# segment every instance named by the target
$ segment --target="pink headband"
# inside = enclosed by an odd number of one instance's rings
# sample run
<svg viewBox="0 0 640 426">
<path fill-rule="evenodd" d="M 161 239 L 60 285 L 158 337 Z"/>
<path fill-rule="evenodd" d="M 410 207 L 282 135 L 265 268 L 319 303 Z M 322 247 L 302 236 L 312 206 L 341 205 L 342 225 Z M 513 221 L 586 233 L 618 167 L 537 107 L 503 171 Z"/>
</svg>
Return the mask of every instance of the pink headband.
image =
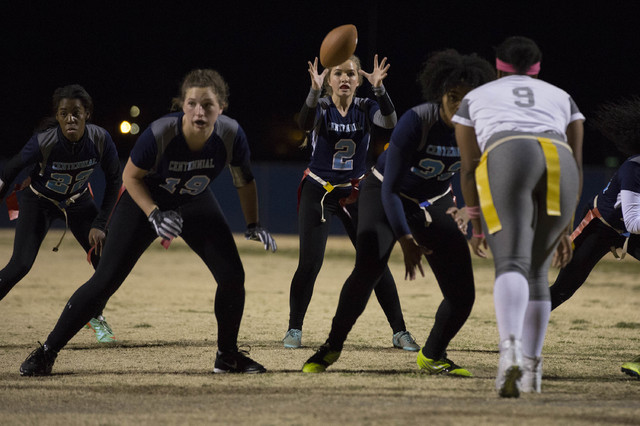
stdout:
<svg viewBox="0 0 640 426">
<path fill-rule="evenodd" d="M 499 70 L 513 73 L 517 73 L 516 69 L 512 65 L 497 58 L 496 59 L 496 68 Z M 526 75 L 535 75 L 539 73 L 540 69 L 540 62 L 537 62 L 530 67 L 526 72 Z"/>
</svg>

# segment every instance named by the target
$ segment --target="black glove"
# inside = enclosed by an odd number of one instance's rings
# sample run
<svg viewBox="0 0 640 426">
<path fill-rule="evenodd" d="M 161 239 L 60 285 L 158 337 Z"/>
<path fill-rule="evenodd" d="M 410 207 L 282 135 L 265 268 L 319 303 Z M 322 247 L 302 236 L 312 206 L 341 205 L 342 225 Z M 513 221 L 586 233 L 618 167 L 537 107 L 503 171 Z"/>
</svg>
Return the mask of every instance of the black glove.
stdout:
<svg viewBox="0 0 640 426">
<path fill-rule="evenodd" d="M 170 240 L 178 236 L 182 230 L 183 220 L 179 213 L 173 210 L 161 211 L 157 208 L 155 208 L 148 217 L 149 222 L 152 224 L 158 236 L 166 240 Z"/>
<path fill-rule="evenodd" d="M 245 233 L 245 239 L 249 240 L 258 241 L 264 244 L 265 251 L 270 249 L 273 253 L 277 250 L 277 246 L 275 241 L 267 229 L 263 228 L 257 223 L 249 224 Z"/>
</svg>

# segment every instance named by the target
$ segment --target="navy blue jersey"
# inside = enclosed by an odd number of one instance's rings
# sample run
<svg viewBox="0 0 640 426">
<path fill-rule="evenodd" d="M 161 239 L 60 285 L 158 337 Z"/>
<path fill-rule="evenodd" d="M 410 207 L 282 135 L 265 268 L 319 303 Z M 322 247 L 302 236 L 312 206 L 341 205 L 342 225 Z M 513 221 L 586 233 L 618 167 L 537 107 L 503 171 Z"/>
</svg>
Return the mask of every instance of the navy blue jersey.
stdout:
<svg viewBox="0 0 640 426">
<path fill-rule="evenodd" d="M 391 136 L 389 148 L 381 154 L 375 168 L 384 175 L 383 188 L 383 199 L 385 199 L 385 211 L 397 237 L 410 233 L 398 195 L 402 194 L 422 202 L 442 194 L 449 188 L 451 178 L 460 169 L 460 158 L 453 128 L 448 127 L 442 120 L 439 113 L 439 104 L 431 103 L 424 103 L 413 108 L 402 115 Z"/>
<path fill-rule="evenodd" d="M 339 113 L 330 96 L 319 99 L 316 111 L 315 125 L 310 137 L 313 151 L 309 165 L 309 169 L 314 173 L 332 184 L 345 183 L 352 179 L 361 177 L 366 171 L 366 161 L 371 129 L 375 114 L 379 109 L 378 103 L 372 99 L 354 97 L 353 101 L 344 117 Z"/>
<path fill-rule="evenodd" d="M 119 159 L 114 142 L 106 130 L 93 124 L 87 124 L 82 138 L 74 143 L 65 138 L 59 126 L 48 129 L 32 136 L 17 156 L 10 160 L 0 177 L 6 185 L 0 193 L 2 196 L 8 190 L 7 185 L 15 179 L 22 169 L 33 164 L 30 174 L 32 187 L 39 193 L 53 200 L 62 201 L 86 190 L 90 176 L 99 165 L 105 174 L 106 187 L 101 210 L 96 220 L 97 227 L 102 229 L 116 200 L 121 184 L 121 172 Z"/>
<path fill-rule="evenodd" d="M 620 194 L 622 190 L 634 192 L 640 195 L 640 159 L 640 155 L 635 155 L 627 159 L 616 172 L 602 192 L 598 195 L 597 206 L 603 218 L 609 224 L 616 229 L 620 230 L 627 231 L 623 219 L 621 204 Z"/>
<path fill-rule="evenodd" d="M 219 116 L 214 127 L 214 131 L 200 151 L 190 151 L 182 132 L 182 119 L 185 113 L 179 112 L 169 114 L 153 122 L 140 136 L 130 154 L 132 163 L 142 169 L 149 171 L 144 180 L 155 202 L 163 209 L 173 209 L 207 190 L 211 181 L 217 177 L 228 164 L 249 169 L 250 159 L 250 152 L 246 135 L 236 120 L 224 115 Z"/>
</svg>

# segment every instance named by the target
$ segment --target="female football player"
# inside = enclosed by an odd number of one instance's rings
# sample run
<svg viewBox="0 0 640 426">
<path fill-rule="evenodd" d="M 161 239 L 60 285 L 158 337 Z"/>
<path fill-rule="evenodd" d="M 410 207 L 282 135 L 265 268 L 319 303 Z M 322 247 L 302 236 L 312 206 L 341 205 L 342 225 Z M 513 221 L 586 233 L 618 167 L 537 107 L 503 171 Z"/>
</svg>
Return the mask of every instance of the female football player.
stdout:
<svg viewBox="0 0 640 426">
<path fill-rule="evenodd" d="M 32 136 L 20 152 L 7 163 L 0 175 L 0 201 L 9 192 L 11 183 L 25 168 L 30 167 L 29 176 L 22 184 L 16 186 L 19 197 L 13 192 L 7 198 L 7 207 L 15 213 L 19 211 L 15 233 L 13 254 L 8 264 L 0 272 L 0 301 L 29 272 L 34 263 L 42 243 L 53 221 L 57 219 L 65 220 L 64 236 L 68 227 L 86 252 L 90 252 L 91 264 L 96 268 L 105 237 L 107 220 L 116 202 L 121 184 L 121 168 L 115 145 L 106 129 L 88 123 L 93 112 L 93 100 L 84 88 L 78 85 L 69 85 L 55 90 L 52 97 L 53 117 L 45 120 L 41 130 Z M 115 341 L 114 335 L 102 314 L 103 306 L 96 306 L 86 326 L 94 330 L 98 342 L 105 343 Z M 106 186 L 100 210 L 96 207 L 89 186 L 89 178 L 99 166 L 105 175 Z M 61 238 L 54 250 L 60 246 Z M 16 206 L 18 197 L 20 206 Z"/>
<path fill-rule="evenodd" d="M 475 297 L 471 258 L 467 241 L 448 211 L 456 207 L 450 182 L 461 165 L 451 119 L 464 95 L 471 89 L 494 79 L 495 72 L 490 63 L 476 55 L 462 55 L 450 48 L 433 54 L 424 65 L 419 77 L 426 103 L 414 107 L 402 116 L 392 134 L 388 149 L 381 154 L 371 174 L 362 182 L 356 243 L 357 250 L 355 267 L 343 287 L 328 339 L 303 366 L 303 372 L 322 372 L 339 357 L 348 334 L 365 307 L 374 285 L 385 272 L 388 260 L 397 239 L 401 243 L 406 269 L 405 278 L 415 279 L 416 267 L 422 274 L 421 257 L 425 254 L 444 297 L 436 314 L 435 323 L 425 344 L 417 355 L 417 365 L 429 374 L 443 373 L 458 376 L 472 376 L 469 371 L 454 364 L 446 355 L 447 346 L 463 325 L 471 312 Z"/>
<path fill-rule="evenodd" d="M 571 236 L 575 248 L 571 261 L 562 269 L 550 289 L 552 311 L 571 297 L 585 281 L 598 262 L 611 250 L 616 258 L 623 258 L 627 252 L 640 261 L 640 98 L 633 98 L 615 103 L 604 104 L 596 113 L 593 124 L 606 138 L 613 142 L 620 151 L 629 156 L 613 176 L 606 187 L 590 201 L 583 214 L 583 219 Z M 640 357 L 622 365 L 622 371 L 633 376 L 640 376 Z"/>
<path fill-rule="evenodd" d="M 58 353 L 77 332 L 95 308 L 105 303 L 121 285 L 147 247 L 159 236 L 165 245 L 179 235 L 204 261 L 218 284 L 215 299 L 215 312 L 218 328 L 218 349 L 213 372 L 262 373 L 266 369 L 237 349 L 237 337 L 245 302 L 244 271 L 230 228 L 208 184 L 229 164 L 248 227 L 245 238 L 262 241 L 266 249 L 276 250 L 275 242 L 267 230 L 259 225 L 256 184 L 250 169 L 250 153 L 245 133 L 236 121 L 222 114 L 227 105 L 228 89 L 222 77 L 215 70 L 197 69 L 188 73 L 183 80 L 179 97 L 174 101 L 182 110 L 169 114 L 152 123 L 136 142 L 123 172 L 125 189 L 111 220 L 110 233 L 104 247 L 101 261 L 93 277 L 76 291 L 65 307 L 58 322 L 44 344 L 32 352 L 19 369 L 22 375 L 49 375 Z"/>
<path fill-rule="evenodd" d="M 551 307 L 548 285 L 548 269 L 557 246 L 560 251 L 560 264 L 566 264 L 571 256 L 571 248 L 566 231 L 575 210 L 581 188 L 582 141 L 584 117 L 566 92 L 537 78 L 540 68 L 541 53 L 535 42 L 527 38 L 517 36 L 506 39 L 497 50 L 496 66 L 499 79 L 467 93 L 453 119 L 462 162 L 461 173 L 461 187 L 473 227 L 472 249 L 479 256 L 485 257 L 484 247 L 487 242 L 493 254 L 495 270 L 494 299 L 499 336 L 500 357 L 496 382 L 496 387 L 501 397 L 519 397 L 520 391 L 540 392 L 542 369 L 541 354 Z"/>
<path fill-rule="evenodd" d="M 367 152 L 374 125 L 388 130 L 396 125 L 396 112 L 383 83 L 389 68 L 385 58 L 379 63 L 376 54 L 372 73 L 363 72 L 359 59 L 355 56 L 341 64 L 318 72 L 318 59 L 308 63 L 308 70 L 311 80 L 311 88 L 299 115 L 299 124 L 302 129 L 309 132 L 313 151 L 309 165 L 304 174 L 299 190 L 298 220 L 300 245 L 298 266 L 291 282 L 289 328 L 283 340 L 284 348 L 301 348 L 303 321 L 312 296 L 315 281 L 322 265 L 332 216 L 337 216 L 342 222 L 351 240 L 355 240 L 357 209 L 356 197 L 359 183 L 367 169 Z M 406 329 L 395 284 L 389 270 L 385 269 L 384 275 L 375 289 L 378 300 L 393 330 L 392 342 L 394 347 L 414 351 L 420 349 Z M 356 90 L 362 83 L 364 76 L 370 82 L 376 100 L 356 96 Z M 323 87 L 328 95 L 321 97 Z"/>
</svg>

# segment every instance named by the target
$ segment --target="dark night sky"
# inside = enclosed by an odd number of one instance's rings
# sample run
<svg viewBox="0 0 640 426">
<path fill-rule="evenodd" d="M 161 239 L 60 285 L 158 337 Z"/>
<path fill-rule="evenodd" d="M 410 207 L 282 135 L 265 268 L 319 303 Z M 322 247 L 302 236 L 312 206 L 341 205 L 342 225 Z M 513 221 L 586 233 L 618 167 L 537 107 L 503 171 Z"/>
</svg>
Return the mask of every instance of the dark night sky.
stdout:
<svg viewBox="0 0 640 426">
<path fill-rule="evenodd" d="M 385 84 L 400 114 L 421 101 L 416 75 L 429 52 L 450 47 L 465 53 L 476 52 L 493 63 L 493 49 L 508 35 L 526 35 L 537 41 L 543 52 L 541 78 L 570 92 L 587 118 L 599 104 L 624 96 L 640 95 L 638 47 L 640 38 L 633 1 L 608 2 L 618 9 L 604 9 L 601 2 L 543 2 L 430 1 L 346 2 L 260 2 L 256 7 L 241 1 L 221 3 L 217 1 L 143 2 L 47 2 L 44 7 L 26 1 L 4 6 L 2 52 L 4 76 L 3 131 L 0 159 L 10 157 L 22 147 L 39 121 L 49 114 L 51 94 L 56 87 L 73 83 L 83 84 L 95 100 L 93 122 L 108 129 L 125 159 L 135 138 L 117 132 L 119 120 L 128 119 L 128 108 L 135 103 L 143 111 L 138 123 L 143 127 L 166 112 L 184 74 L 193 67 L 217 68 L 229 83 L 231 92 L 228 114 L 238 120 L 247 132 L 255 160 L 282 160 L 305 159 L 308 155 L 296 150 L 294 117 L 308 92 L 307 61 L 316 56 L 323 37 L 332 27 L 353 22 L 359 28 L 358 54 L 365 69 L 370 70 L 374 52 L 388 57 L 391 68 Z M 608 155 L 618 155 L 614 148 L 587 127 L 585 163 L 602 164 Z M 367 84 L 358 94 L 370 95 Z"/>
</svg>

